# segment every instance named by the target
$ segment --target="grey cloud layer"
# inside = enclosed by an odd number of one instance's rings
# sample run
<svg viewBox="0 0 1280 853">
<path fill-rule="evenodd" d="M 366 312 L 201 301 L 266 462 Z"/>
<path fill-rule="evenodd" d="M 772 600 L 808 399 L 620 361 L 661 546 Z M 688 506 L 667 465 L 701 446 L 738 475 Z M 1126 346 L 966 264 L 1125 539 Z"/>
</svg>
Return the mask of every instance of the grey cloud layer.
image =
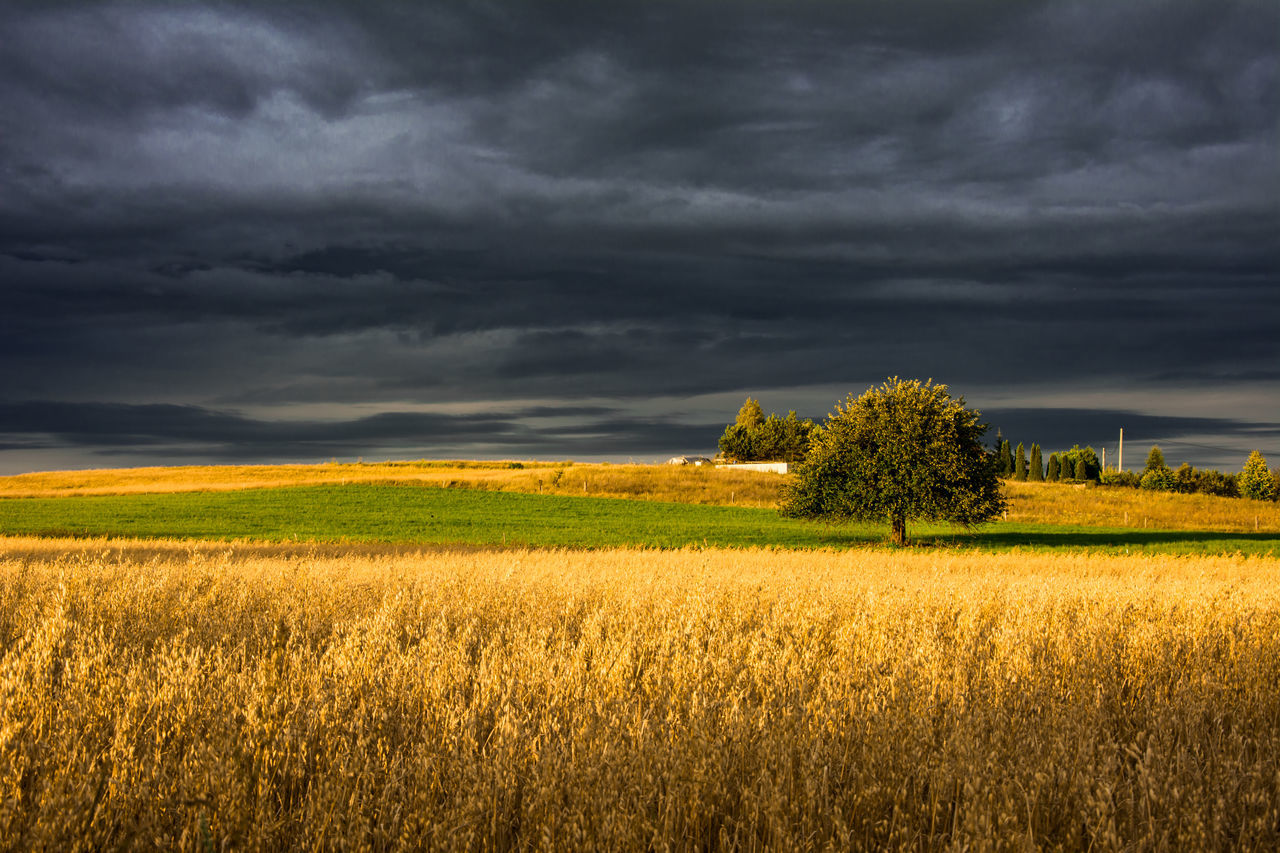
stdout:
<svg viewBox="0 0 1280 853">
<path fill-rule="evenodd" d="M 579 455 L 615 455 L 633 451 L 652 453 L 668 446 L 698 446 L 718 425 L 677 423 L 667 419 L 624 417 L 602 407 L 565 407 L 518 409 L 502 414 L 441 415 L 432 413 L 390 412 L 351 420 L 319 421 L 315 420 L 265 421 L 226 411 L 167 404 L 130 405 L 22 402 L 0 405 L 0 449 L 48 449 L 66 447 L 108 448 L 141 457 L 151 455 L 179 460 L 210 459 L 222 461 L 316 459 L 332 455 L 345 457 L 430 446 L 469 449 L 516 456 L 533 456 L 558 442 L 571 444 Z M 574 417 L 579 422 L 569 426 L 548 421 Z"/>
<path fill-rule="evenodd" d="M 175 461 L 314 460 L 330 456 L 388 455 L 433 447 L 519 457 L 546 456 L 549 448 L 571 446 L 577 456 L 662 455 L 672 447 L 709 450 L 723 425 L 715 422 L 689 423 L 661 417 L 635 417 L 604 407 L 557 406 L 516 409 L 507 412 L 451 415 L 414 412 L 392 412 L 346 420 L 265 421 L 230 411 L 166 404 L 135 405 L 22 402 L 0 404 L 0 449 L 109 448 L 108 455 L 129 454 L 137 458 L 156 457 Z M 984 413 L 1013 443 L 1039 441 L 1048 453 L 1080 443 L 1116 451 L 1115 423 L 1126 423 L 1131 461 L 1141 461 L 1151 443 L 1164 440 L 1166 454 L 1174 464 L 1206 453 L 1233 455 L 1240 441 L 1271 444 L 1280 439 L 1280 427 L 1231 419 L 1140 415 L 1118 410 L 1049 408 L 994 409 Z M 1205 445 L 1197 441 L 1165 440 L 1169 435 L 1215 436 L 1233 446 Z"/>
<path fill-rule="evenodd" d="M 890 374 L 940 376 L 956 386 L 1106 380 L 1170 387 L 1279 379 L 1280 167 L 1274 117 L 1280 113 L 1280 13 L 1271 3 L 1239 2 L 960 4 L 725 3 L 15 4 L 0 12 L 0 279 L 7 310 L 0 317 L 1 400 L 221 405 L 309 402 L 397 404 L 488 399 L 618 399 L 875 380 Z"/>
</svg>

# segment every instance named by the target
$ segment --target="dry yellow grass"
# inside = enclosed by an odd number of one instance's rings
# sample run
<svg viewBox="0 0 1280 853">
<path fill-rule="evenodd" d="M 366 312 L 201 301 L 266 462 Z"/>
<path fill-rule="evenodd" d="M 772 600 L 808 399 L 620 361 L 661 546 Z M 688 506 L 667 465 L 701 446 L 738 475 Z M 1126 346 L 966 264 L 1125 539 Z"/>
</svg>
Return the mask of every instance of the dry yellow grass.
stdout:
<svg viewBox="0 0 1280 853">
<path fill-rule="evenodd" d="M 1280 835 L 1280 560 L 1266 558 L 883 552 L 676 551 L 523 552 L 296 549 L 277 546 L 0 539 L 0 845 L 6 849 L 830 849 L 1277 849 Z"/>
<path fill-rule="evenodd" d="M 1084 488 L 1054 483 L 1037 483 L 1008 481 L 1005 485 L 1009 504 L 1008 521 L 1015 522 L 1111 527 L 1242 532 L 1280 532 L 1280 503 L 1194 494 L 1158 493 L 1127 488 Z"/>
<path fill-rule="evenodd" d="M 709 504 L 768 507 L 776 506 L 784 476 L 776 474 L 719 469 L 709 466 L 621 465 L 542 462 L 521 462 L 522 468 L 511 468 L 508 463 L 393 462 L 358 464 L 332 463 L 309 465 L 232 466 L 192 466 L 47 472 L 0 477 L 0 497 L 52 497 L 76 495 L 154 493 L 340 483 L 403 482 L 521 492 L 627 498 Z"/>
<path fill-rule="evenodd" d="M 483 483 L 487 478 L 508 476 L 499 463 L 483 468 L 443 462 L 420 467 L 409 463 L 326 463 L 307 465 L 182 466 L 42 472 L 0 477 L 0 497 L 53 497 L 75 495 L 150 493 L 207 490 L 229 490 L 278 486 L 393 480 L 440 482 L 461 478 Z"/>
</svg>

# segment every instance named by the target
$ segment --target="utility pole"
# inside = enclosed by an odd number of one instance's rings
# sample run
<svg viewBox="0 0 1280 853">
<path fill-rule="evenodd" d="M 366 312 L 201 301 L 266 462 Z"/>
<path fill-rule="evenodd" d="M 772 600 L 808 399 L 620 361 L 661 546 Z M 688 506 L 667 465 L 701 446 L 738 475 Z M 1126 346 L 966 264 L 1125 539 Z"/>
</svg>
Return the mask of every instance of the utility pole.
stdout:
<svg viewBox="0 0 1280 853">
<path fill-rule="evenodd" d="M 1123 471 L 1123 428 L 1120 428 L 1119 438 L 1118 459 L 1117 471 Z"/>
<path fill-rule="evenodd" d="M 1101 458 L 1103 472 L 1107 471 L 1106 459 L 1106 455 L 1107 449 L 1104 444 L 1102 448 L 1102 460 Z"/>
</svg>

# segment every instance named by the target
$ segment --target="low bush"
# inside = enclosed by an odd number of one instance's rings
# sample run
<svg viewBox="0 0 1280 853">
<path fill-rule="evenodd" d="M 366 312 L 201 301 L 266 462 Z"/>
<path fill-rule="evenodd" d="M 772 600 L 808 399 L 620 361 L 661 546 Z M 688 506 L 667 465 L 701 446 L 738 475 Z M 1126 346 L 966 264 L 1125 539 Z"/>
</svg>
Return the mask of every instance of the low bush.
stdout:
<svg viewBox="0 0 1280 853">
<path fill-rule="evenodd" d="M 1101 475 L 1101 485 L 1105 486 L 1135 488 L 1140 488 L 1141 476 L 1135 472 L 1127 471 L 1109 471 Z"/>
<path fill-rule="evenodd" d="M 1174 491 L 1175 480 L 1172 471 L 1166 467 L 1148 469 L 1141 477 L 1140 488 L 1151 491 Z"/>
</svg>

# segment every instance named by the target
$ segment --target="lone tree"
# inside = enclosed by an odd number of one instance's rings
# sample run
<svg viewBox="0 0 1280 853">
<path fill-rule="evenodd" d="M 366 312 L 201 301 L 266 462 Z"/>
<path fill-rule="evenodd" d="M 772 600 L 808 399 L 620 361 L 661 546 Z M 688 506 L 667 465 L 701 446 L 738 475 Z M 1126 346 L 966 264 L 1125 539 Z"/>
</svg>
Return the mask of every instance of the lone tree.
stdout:
<svg viewBox="0 0 1280 853">
<path fill-rule="evenodd" d="M 1238 478 L 1238 487 L 1242 496 L 1257 500 L 1272 500 L 1275 496 L 1275 485 L 1264 456 L 1259 450 L 1254 450 L 1248 458 L 1241 473 Z"/>
<path fill-rule="evenodd" d="M 894 378 L 856 398 L 851 395 L 832 413 L 816 436 L 807 458 L 796 467 L 793 482 L 787 487 L 781 512 L 788 517 L 890 522 L 893 543 L 906 545 L 906 520 L 949 521 L 971 526 L 998 516 L 1005 508 L 994 457 L 983 448 L 982 437 L 987 427 L 979 421 L 980 414 L 965 407 L 963 398 L 951 398 L 945 385 Z"/>
</svg>

